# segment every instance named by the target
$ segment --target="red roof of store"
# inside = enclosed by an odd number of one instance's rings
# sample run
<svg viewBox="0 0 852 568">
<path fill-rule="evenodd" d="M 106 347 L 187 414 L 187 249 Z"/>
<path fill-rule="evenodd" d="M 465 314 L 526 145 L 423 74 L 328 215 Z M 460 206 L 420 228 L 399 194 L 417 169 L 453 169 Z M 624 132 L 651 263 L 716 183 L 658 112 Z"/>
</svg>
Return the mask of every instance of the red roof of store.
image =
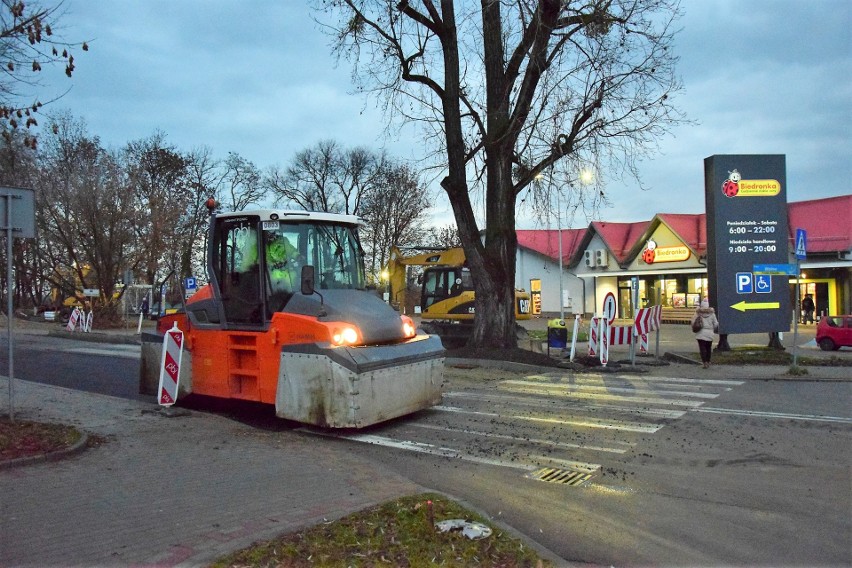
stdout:
<svg viewBox="0 0 852 568">
<path fill-rule="evenodd" d="M 670 214 L 662 213 L 655 216 L 666 225 L 688 246 L 694 251 L 697 256 L 701 257 L 705 255 L 707 247 L 706 214 Z"/>
<path fill-rule="evenodd" d="M 795 246 L 793 239 L 798 228 L 807 230 L 806 253 L 826 253 L 852 250 L 852 195 L 798 202 L 788 203 L 788 229 L 792 252 Z"/>
<path fill-rule="evenodd" d="M 679 214 L 659 213 L 652 221 L 631 223 L 592 222 L 587 229 L 562 229 L 563 259 L 573 258 L 576 263 L 595 234 L 599 235 L 619 263 L 624 264 L 640 251 L 645 241 L 661 222 L 669 227 L 676 235 L 700 257 L 706 256 L 707 247 L 706 214 L 698 214 Z M 798 227 L 807 230 L 807 250 L 808 254 L 852 251 L 852 195 L 843 196 L 788 203 L 788 231 L 791 244 Z M 518 230 L 518 245 L 554 259 L 558 258 L 557 230 Z"/>
<path fill-rule="evenodd" d="M 600 236 L 616 259 L 619 264 L 623 263 L 636 242 L 641 238 L 651 222 L 622 223 L 613 223 L 596 221 L 591 223 L 590 230 L 594 230 Z"/>
<path fill-rule="evenodd" d="M 559 249 L 559 240 L 558 238 L 559 230 L 517 230 L 518 245 L 536 252 L 548 257 L 558 259 Z M 562 229 L 562 248 L 563 260 L 566 261 L 575 253 L 587 229 Z"/>
</svg>

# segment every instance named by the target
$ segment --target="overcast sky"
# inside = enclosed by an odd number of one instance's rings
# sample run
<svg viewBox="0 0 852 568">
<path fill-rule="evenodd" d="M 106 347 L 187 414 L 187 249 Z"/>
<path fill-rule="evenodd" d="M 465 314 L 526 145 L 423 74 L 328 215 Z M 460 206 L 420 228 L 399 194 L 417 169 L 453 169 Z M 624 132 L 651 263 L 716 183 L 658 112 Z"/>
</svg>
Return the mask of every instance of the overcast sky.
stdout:
<svg viewBox="0 0 852 568">
<path fill-rule="evenodd" d="M 65 38 L 90 41 L 90 52 L 77 52 L 74 79 L 54 78 L 47 82 L 53 93 L 72 85 L 71 91 L 53 107 L 65 108 L 88 124 L 89 134 L 99 136 L 106 147 L 118 148 L 162 130 L 170 143 L 185 152 L 206 144 L 221 158 L 234 151 L 262 168 L 287 164 L 297 152 L 329 138 L 348 146 L 385 147 L 391 155 L 408 160 L 419 146 L 414 131 L 401 130 L 397 139 L 384 140 L 381 116 L 372 102 L 352 93 L 348 64 L 335 65 L 326 37 L 318 30 L 303 0 L 66 0 L 62 34 Z M 714 154 L 786 154 L 789 202 L 852 193 L 852 0 L 683 0 L 685 15 L 675 42 L 685 91 L 675 100 L 695 124 L 679 128 L 660 143 L 663 153 L 642 165 L 642 180 L 649 190 L 640 192 L 634 183 L 610 183 L 606 189 L 613 206 L 599 212 L 595 218 L 610 221 L 646 221 L 658 213 L 700 213 L 704 211 L 703 159 Z M 436 224 L 451 222 L 442 193 L 433 213 Z M 534 220 L 521 218 L 518 228 L 540 228 Z M 571 226 L 584 228 L 590 220 L 575 217 Z"/>
</svg>

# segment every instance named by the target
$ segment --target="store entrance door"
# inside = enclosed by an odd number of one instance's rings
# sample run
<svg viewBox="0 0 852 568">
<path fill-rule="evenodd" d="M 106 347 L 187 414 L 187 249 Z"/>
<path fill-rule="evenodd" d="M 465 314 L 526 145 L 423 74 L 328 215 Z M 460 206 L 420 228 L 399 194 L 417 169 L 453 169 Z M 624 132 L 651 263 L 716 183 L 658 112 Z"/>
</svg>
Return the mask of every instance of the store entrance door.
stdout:
<svg viewBox="0 0 852 568">
<path fill-rule="evenodd" d="M 635 316 L 635 307 L 632 303 L 632 292 L 630 288 L 619 288 L 618 308 L 618 318 L 631 319 Z"/>
</svg>

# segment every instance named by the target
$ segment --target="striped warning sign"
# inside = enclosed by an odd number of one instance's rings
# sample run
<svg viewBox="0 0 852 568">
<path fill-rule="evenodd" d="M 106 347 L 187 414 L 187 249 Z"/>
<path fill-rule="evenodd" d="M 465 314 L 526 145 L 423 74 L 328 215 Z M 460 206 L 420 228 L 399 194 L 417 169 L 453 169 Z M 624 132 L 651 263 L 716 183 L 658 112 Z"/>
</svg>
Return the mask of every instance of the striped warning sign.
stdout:
<svg viewBox="0 0 852 568">
<path fill-rule="evenodd" d="M 160 376 L 158 390 L 158 403 L 162 406 L 171 406 L 176 402 L 178 390 L 178 385 L 180 370 L 183 348 L 183 333 L 178 327 L 175 321 L 173 328 L 166 332 L 163 345 L 163 352 Z"/>
</svg>

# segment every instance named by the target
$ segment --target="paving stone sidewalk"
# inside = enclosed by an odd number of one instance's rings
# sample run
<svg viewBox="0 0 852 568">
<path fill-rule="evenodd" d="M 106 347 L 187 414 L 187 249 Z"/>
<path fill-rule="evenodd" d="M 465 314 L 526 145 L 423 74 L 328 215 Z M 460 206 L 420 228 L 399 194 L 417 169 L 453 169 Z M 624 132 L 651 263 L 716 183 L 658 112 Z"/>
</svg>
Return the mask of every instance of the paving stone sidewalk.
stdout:
<svg viewBox="0 0 852 568">
<path fill-rule="evenodd" d="M 170 418 L 150 404 L 15 380 L 15 418 L 70 423 L 105 443 L 63 460 L 0 470 L 0 566 L 198 566 L 253 542 L 340 517 L 380 502 L 423 490 L 419 486 L 353 453 L 352 446 L 328 441 L 318 445 L 316 439 L 292 431 L 272 432 L 260 431 L 222 417 L 191 411 Z M 8 392 L 8 378 L 1 378 L 0 392 Z"/>
</svg>

